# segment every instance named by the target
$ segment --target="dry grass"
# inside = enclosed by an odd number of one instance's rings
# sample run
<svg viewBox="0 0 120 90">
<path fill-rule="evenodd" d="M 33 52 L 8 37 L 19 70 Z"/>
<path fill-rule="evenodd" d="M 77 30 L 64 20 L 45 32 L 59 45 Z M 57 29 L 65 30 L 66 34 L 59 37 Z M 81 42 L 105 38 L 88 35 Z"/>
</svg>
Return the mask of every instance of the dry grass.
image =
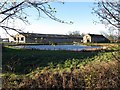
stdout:
<svg viewBox="0 0 120 90">
<path fill-rule="evenodd" d="M 11 78 L 5 77 L 8 78 L 3 80 L 4 84 L 4 88 L 58 88 L 87 88 L 91 89 L 104 88 L 118 88 L 120 87 L 119 82 L 120 84 L 120 74 L 119 70 L 120 62 L 114 61 L 106 62 L 102 61 L 101 63 L 97 62 L 92 63 L 82 67 L 79 69 L 74 68 L 67 71 L 66 70 L 62 71 L 61 72 L 57 70 L 53 71 L 50 71 L 46 69 L 43 70 L 43 72 L 38 71 L 38 72 L 33 73 L 27 76 L 21 78 L 16 76 L 13 77 L 15 78 Z"/>
</svg>

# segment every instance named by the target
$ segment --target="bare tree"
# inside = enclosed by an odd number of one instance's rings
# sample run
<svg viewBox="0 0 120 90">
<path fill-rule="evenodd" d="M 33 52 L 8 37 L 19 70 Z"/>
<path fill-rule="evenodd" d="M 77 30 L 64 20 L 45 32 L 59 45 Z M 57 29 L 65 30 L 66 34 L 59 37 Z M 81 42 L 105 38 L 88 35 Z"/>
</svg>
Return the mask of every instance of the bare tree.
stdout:
<svg viewBox="0 0 120 90">
<path fill-rule="evenodd" d="M 105 30 L 108 32 L 102 31 L 101 34 L 102 34 L 106 37 L 112 42 L 118 42 L 118 36 L 119 36 L 118 32 L 115 28 L 111 26 L 108 30 Z"/>
<path fill-rule="evenodd" d="M 52 1 L 48 0 L 49 1 L 45 0 L 17 0 L 19 1 L 15 0 L 3 0 L 3 3 L 1 0 L 0 5 L 0 28 L 3 28 L 6 32 L 7 33 L 9 34 L 8 30 L 12 30 L 18 32 L 22 32 L 22 30 L 21 29 L 17 29 L 11 26 L 10 23 L 11 23 L 15 20 L 18 20 L 24 22 L 25 24 L 29 22 L 28 17 L 29 17 L 26 11 L 26 9 L 32 10 L 33 9 L 34 9 L 38 12 L 39 18 L 42 12 L 43 13 L 47 16 L 53 20 L 57 21 L 58 22 L 63 23 L 72 24 L 71 20 L 70 22 L 66 22 L 63 20 L 58 19 L 55 15 L 56 11 L 55 8 L 51 7 L 51 5 L 49 3 L 53 1 L 51 0 Z"/>
<path fill-rule="evenodd" d="M 111 25 L 116 28 L 117 31 L 118 29 L 118 40 L 120 36 L 120 0 L 101 0 L 99 1 L 96 3 L 95 2 L 96 7 L 93 8 L 95 14 L 97 14 L 97 15 L 100 19 L 101 22 L 106 25 L 106 26 Z"/>
<path fill-rule="evenodd" d="M 96 7 L 93 8 L 94 13 L 99 17 L 101 22 L 106 25 L 110 25 L 111 27 L 111 25 L 116 28 L 117 31 L 118 29 L 118 40 L 119 42 L 120 32 L 120 0 L 99 0 L 96 4 L 95 2 Z M 119 58 L 116 57 L 116 56 L 119 52 L 115 53 L 112 53 L 116 60 L 118 60 L 120 62 Z M 114 28 L 113 30 L 115 30 Z"/>
<path fill-rule="evenodd" d="M 68 34 L 68 35 L 75 36 L 80 36 L 81 35 L 79 31 L 71 31 L 73 32 L 69 31 Z"/>
<path fill-rule="evenodd" d="M 96 7 L 93 8 L 95 14 L 97 14 L 100 19 L 101 22 L 106 25 L 111 25 L 117 28 L 119 32 L 120 30 L 120 0 L 99 0 L 96 4 L 95 2 Z"/>
</svg>

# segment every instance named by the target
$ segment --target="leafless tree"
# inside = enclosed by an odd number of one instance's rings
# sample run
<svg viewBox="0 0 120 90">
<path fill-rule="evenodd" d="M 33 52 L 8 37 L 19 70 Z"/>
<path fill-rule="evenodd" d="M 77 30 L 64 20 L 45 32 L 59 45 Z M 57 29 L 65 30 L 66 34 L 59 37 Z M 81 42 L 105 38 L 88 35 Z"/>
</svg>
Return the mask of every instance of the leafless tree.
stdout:
<svg viewBox="0 0 120 90">
<path fill-rule="evenodd" d="M 119 36 L 118 32 L 115 28 L 111 26 L 110 28 L 109 26 L 109 29 L 105 31 L 101 31 L 101 34 L 108 38 L 111 42 L 118 42 L 118 36 Z"/>
<path fill-rule="evenodd" d="M 111 25 L 116 28 L 117 31 L 118 29 L 118 40 L 119 42 L 120 32 L 120 0 L 99 0 L 96 4 L 95 2 L 96 7 L 93 8 L 94 13 L 99 17 L 101 22 L 106 25 L 110 25 L 111 27 Z M 119 58 L 116 57 L 116 54 L 118 53 L 113 54 L 113 55 L 116 59 L 117 60 L 120 62 Z"/>
<path fill-rule="evenodd" d="M 24 22 L 25 24 L 29 22 L 28 17 L 29 17 L 26 11 L 26 9 L 33 10 L 31 9 L 35 9 L 38 12 L 39 18 L 42 12 L 43 13 L 47 16 L 53 20 L 57 21 L 61 23 L 65 23 L 72 24 L 71 20 L 70 22 L 66 22 L 63 20 L 58 19 L 55 15 L 56 11 L 55 8 L 51 7 L 52 6 L 48 3 L 53 2 L 53 0 L 2 0 L 0 3 L 0 28 L 3 28 L 6 32 L 7 33 L 9 34 L 8 30 L 12 30 L 18 32 L 22 32 L 22 30 L 21 29 L 17 29 L 11 26 L 10 23 L 11 23 L 15 20 L 18 20 Z"/>
<path fill-rule="evenodd" d="M 120 0 L 100 0 L 97 2 L 95 2 L 95 6 L 96 5 L 93 9 L 93 12 L 99 17 L 101 22 L 106 25 L 111 25 L 117 28 L 117 29 L 120 33 Z"/>
<path fill-rule="evenodd" d="M 73 32 L 69 31 L 68 34 L 68 35 L 73 36 L 80 36 L 81 35 L 79 31 L 71 31 Z"/>
</svg>

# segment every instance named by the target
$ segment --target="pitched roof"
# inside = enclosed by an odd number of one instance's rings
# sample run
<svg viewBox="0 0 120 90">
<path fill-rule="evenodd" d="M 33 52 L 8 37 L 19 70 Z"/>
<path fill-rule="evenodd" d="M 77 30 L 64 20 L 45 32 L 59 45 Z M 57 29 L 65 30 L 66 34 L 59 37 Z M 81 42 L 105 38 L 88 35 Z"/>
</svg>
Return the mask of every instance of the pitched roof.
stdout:
<svg viewBox="0 0 120 90">
<path fill-rule="evenodd" d="M 74 36 L 66 35 L 54 34 L 45 34 L 33 33 L 19 33 L 21 34 L 28 37 L 39 38 L 40 37 L 44 37 L 55 38 L 53 37 L 60 38 L 82 38 L 82 36 Z"/>
<path fill-rule="evenodd" d="M 104 37 L 105 38 L 103 35 L 97 34 L 87 34 L 90 35 L 92 37 Z"/>
</svg>

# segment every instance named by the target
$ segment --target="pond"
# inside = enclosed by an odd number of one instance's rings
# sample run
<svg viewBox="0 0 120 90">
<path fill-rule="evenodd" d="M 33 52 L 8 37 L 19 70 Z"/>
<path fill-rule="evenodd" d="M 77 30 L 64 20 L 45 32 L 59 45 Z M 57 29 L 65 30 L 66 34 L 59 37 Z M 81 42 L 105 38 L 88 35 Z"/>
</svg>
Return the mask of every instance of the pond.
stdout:
<svg viewBox="0 0 120 90">
<path fill-rule="evenodd" d="M 31 49 L 44 50 L 64 50 L 75 51 L 79 51 L 89 49 L 98 48 L 102 48 L 99 46 L 91 46 L 77 45 L 23 45 L 21 46 L 15 46 L 13 47 L 18 48 Z"/>
</svg>

